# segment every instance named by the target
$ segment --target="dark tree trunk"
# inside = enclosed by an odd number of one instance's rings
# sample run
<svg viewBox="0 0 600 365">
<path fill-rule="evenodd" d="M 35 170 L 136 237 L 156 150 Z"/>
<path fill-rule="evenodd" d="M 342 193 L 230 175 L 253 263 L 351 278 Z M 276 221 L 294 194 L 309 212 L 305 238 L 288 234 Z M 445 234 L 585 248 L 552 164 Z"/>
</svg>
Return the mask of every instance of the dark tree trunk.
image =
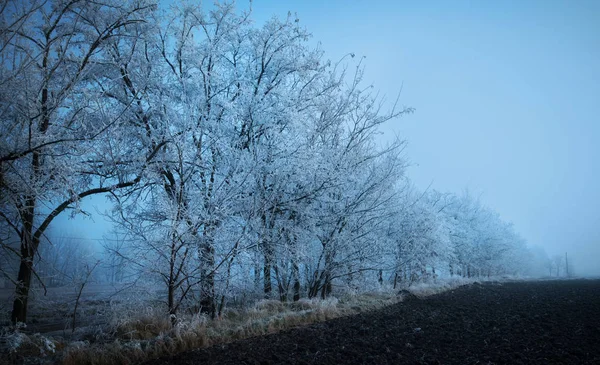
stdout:
<svg viewBox="0 0 600 365">
<path fill-rule="evenodd" d="M 274 224 L 271 219 L 268 219 L 267 214 L 263 212 L 261 219 L 264 231 L 264 235 L 262 237 L 260 241 L 260 247 L 262 251 L 264 257 L 263 270 L 263 295 L 265 299 L 270 298 L 272 293 L 272 284 L 271 271 L 273 264 L 273 252 L 271 234 Z"/>
<path fill-rule="evenodd" d="M 176 316 L 175 301 L 174 296 L 175 298 L 175 288 L 173 284 L 173 282 L 169 282 L 168 287 L 168 308 L 170 317 L 172 324 L 175 324 L 176 320 Z"/>
<path fill-rule="evenodd" d="M 275 278 L 276 280 L 279 297 L 280 302 L 286 302 L 288 293 L 289 285 L 290 282 L 288 278 L 283 276 L 278 264 L 276 262 L 273 266 L 273 270 L 275 274 Z"/>
<path fill-rule="evenodd" d="M 202 267 L 201 274 L 201 292 L 200 303 L 201 313 L 209 314 L 211 318 L 215 318 L 216 313 L 215 294 L 215 285 L 214 270 L 215 260 L 214 256 L 215 254 L 212 239 L 212 232 L 209 230 L 205 230 L 205 234 L 209 234 L 204 237 L 201 248 Z"/>
<path fill-rule="evenodd" d="M 298 266 L 296 262 L 294 262 L 292 267 L 293 283 L 293 301 L 298 301 L 300 298 L 300 289 L 301 287 L 299 277 L 299 270 Z"/>
<path fill-rule="evenodd" d="M 331 293 L 332 291 L 331 274 L 328 270 L 325 274 L 325 276 L 321 291 L 321 297 L 322 299 L 326 299 Z"/>
<path fill-rule="evenodd" d="M 21 251 L 22 255 L 19 269 L 16 289 L 15 293 L 16 295 L 13 304 L 13 308 L 11 318 L 12 323 L 15 324 L 19 322 L 25 323 L 27 318 L 28 299 L 28 295 L 31 283 L 33 255 L 23 255 L 24 250 L 22 246 Z"/>
<path fill-rule="evenodd" d="M 36 199 L 31 197 L 26 200 L 26 205 L 22 214 L 23 224 L 23 228 L 21 231 L 20 255 L 21 254 L 19 270 L 17 280 L 17 285 L 15 289 L 15 299 L 13 303 L 13 308 L 11 316 L 11 320 L 13 324 L 20 322 L 25 323 L 27 318 L 28 300 L 29 293 L 33 271 L 33 264 L 34 256 L 39 244 L 39 239 L 34 238 L 33 229 L 33 224 Z M 39 157 L 34 153 L 34 166 L 37 166 Z"/>
<path fill-rule="evenodd" d="M 258 258 L 256 258 L 254 265 L 254 287 L 255 293 L 259 293 L 261 280 L 261 269 L 260 264 Z"/>
<path fill-rule="evenodd" d="M 269 255 L 265 255 L 264 260 L 265 260 L 263 268 L 263 288 L 264 298 L 268 299 L 271 295 L 272 290 L 271 275 L 271 264 L 270 260 Z"/>
<path fill-rule="evenodd" d="M 324 272 L 315 271 L 313 275 L 313 278 L 312 282 L 309 282 L 309 286 L 308 295 L 309 298 L 313 298 L 316 297 L 321 289 L 321 285 Z"/>
<path fill-rule="evenodd" d="M 323 245 L 325 250 L 326 250 L 325 255 L 325 266 L 323 272 L 323 282 L 322 286 L 321 295 L 322 299 L 324 299 L 330 295 L 332 291 L 332 269 L 334 266 L 334 253 L 331 252 L 331 245 Z"/>
<path fill-rule="evenodd" d="M 292 248 L 291 265 L 291 276 L 290 280 L 292 284 L 293 296 L 293 301 L 298 301 L 300 298 L 300 291 L 301 287 L 300 282 L 300 277 L 298 261 L 297 244 L 297 238 L 296 234 L 292 233 L 291 236 L 288 232 L 288 243 L 289 241 Z M 295 217 L 295 213 L 292 213 L 291 220 L 293 224 L 297 224 Z"/>
<path fill-rule="evenodd" d="M 175 324 L 176 320 L 176 315 L 175 292 L 176 290 L 175 283 L 177 279 L 176 268 L 177 246 L 177 238 L 175 233 L 171 233 L 171 241 L 169 267 L 169 273 L 167 285 L 168 292 L 167 293 L 168 297 L 167 300 L 168 308 L 170 319 L 172 324 Z"/>
</svg>

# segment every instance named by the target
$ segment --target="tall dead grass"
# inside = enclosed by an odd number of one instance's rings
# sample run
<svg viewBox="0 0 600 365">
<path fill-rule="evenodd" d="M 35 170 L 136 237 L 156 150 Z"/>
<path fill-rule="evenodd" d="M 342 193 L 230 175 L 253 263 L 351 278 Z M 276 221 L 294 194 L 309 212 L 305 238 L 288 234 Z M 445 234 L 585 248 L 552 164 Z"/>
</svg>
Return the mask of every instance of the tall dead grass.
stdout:
<svg viewBox="0 0 600 365">
<path fill-rule="evenodd" d="M 201 315 L 186 315 L 179 317 L 174 325 L 166 313 L 153 307 L 143 307 L 144 303 L 122 303 L 112 307 L 112 317 L 99 340 L 69 342 L 58 339 L 47 339 L 54 344 L 56 351 L 52 359 L 64 365 L 79 364 L 101 365 L 108 364 L 134 364 L 163 356 L 171 355 L 189 350 L 277 332 L 291 328 L 380 308 L 402 301 L 405 295 L 398 295 L 396 291 L 387 288 L 377 291 L 359 294 L 349 293 L 325 300 L 305 299 L 295 302 L 284 303 L 276 300 L 260 300 L 247 309 L 228 309 L 221 318 L 213 320 Z M 418 297 L 435 294 L 474 282 L 474 280 L 453 279 L 438 282 L 434 284 L 417 284 L 408 288 L 409 293 Z M 45 339 L 36 338 L 35 341 L 22 341 L 26 346 L 23 350 L 37 352 L 31 345 L 37 343 L 48 344 Z M 18 354 L 19 350 L 18 346 L 13 349 L 13 355 Z"/>
<path fill-rule="evenodd" d="M 360 295 L 345 295 L 341 299 L 313 300 L 303 299 L 297 302 L 284 303 L 274 300 L 260 300 L 248 309 L 230 309 L 220 318 L 212 321 L 201 315 L 180 317 L 175 325 L 171 325 L 169 318 L 162 313 L 150 309 L 138 311 L 136 315 L 129 313 L 117 317 L 111 325 L 117 338 L 113 342 L 105 344 L 83 343 L 69 344 L 63 352 L 60 362 L 65 365 L 80 364 L 100 365 L 107 364 L 133 364 L 163 356 L 170 355 L 189 350 L 277 332 L 288 329 L 382 307 L 399 301 L 402 298 L 392 293 L 371 293 Z"/>
</svg>

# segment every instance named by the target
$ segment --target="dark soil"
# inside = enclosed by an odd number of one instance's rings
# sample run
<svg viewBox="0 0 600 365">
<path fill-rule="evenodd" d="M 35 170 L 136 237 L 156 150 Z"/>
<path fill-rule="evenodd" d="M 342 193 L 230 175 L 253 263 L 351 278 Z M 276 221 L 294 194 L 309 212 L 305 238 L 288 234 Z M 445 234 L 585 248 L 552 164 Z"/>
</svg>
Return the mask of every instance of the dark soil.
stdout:
<svg viewBox="0 0 600 365">
<path fill-rule="evenodd" d="M 401 364 L 600 364 L 600 280 L 570 280 L 566 281 L 552 281 L 474 284 L 423 299 L 412 298 L 399 304 L 375 311 L 329 321 L 266 336 L 258 337 L 181 354 L 175 357 L 156 360 L 147 364 Z"/>
</svg>

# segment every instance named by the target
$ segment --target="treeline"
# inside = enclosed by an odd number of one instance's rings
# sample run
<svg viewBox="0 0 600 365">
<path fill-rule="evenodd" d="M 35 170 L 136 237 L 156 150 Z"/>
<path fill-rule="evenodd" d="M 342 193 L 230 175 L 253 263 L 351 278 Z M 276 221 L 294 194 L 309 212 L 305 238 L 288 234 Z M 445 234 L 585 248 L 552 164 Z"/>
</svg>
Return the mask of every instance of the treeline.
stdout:
<svg viewBox="0 0 600 365">
<path fill-rule="evenodd" d="M 309 35 L 294 17 L 270 20 L 260 27 L 252 25 L 249 13 L 236 11 L 232 3 L 217 4 L 208 11 L 191 4 L 178 5 L 165 12 L 150 1 L 6 1 L 1 17 L 0 130 L 1 243 L 5 260 L 19 266 L 15 271 L 2 269 L 16 287 L 12 322 L 26 322 L 29 290 L 41 267 L 52 258 L 53 245 L 45 241 L 49 226 L 59 214 L 79 213 L 82 199 L 104 193 L 114 203 L 110 216 L 119 239 L 107 240 L 105 261 L 123 269 L 111 281 L 134 277 L 163 285 L 168 313 L 174 318 L 183 306 L 193 306 L 212 317 L 219 314 L 233 295 L 260 292 L 264 297 L 295 301 L 302 297 L 327 297 L 337 286 L 360 290 L 373 285 L 399 285 L 440 275 L 484 276 L 521 273 L 527 270 L 529 254 L 524 243 L 511 226 L 467 194 L 460 196 L 413 189 L 405 173 L 404 140 L 397 139 L 383 147 L 376 142 L 381 125 L 413 111 L 383 101 L 363 81 L 363 61 L 350 54 L 335 63 L 325 59 L 322 50 L 309 46 Z"/>
</svg>

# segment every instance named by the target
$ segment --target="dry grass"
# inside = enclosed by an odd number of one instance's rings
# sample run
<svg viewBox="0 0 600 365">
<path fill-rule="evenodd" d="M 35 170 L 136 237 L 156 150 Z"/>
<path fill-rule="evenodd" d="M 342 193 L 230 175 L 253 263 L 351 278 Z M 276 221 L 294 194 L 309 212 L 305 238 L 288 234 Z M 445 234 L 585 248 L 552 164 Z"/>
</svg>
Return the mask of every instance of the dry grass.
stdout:
<svg viewBox="0 0 600 365">
<path fill-rule="evenodd" d="M 150 308 L 135 315 L 121 315 L 113 322 L 118 339 L 108 344 L 75 343 L 68 346 L 63 353 L 61 363 L 66 365 L 77 364 L 133 364 L 162 356 L 175 354 L 187 350 L 209 346 L 276 332 L 296 327 L 382 307 L 399 301 L 400 297 L 392 293 L 371 293 L 360 295 L 348 295 L 339 300 L 335 298 L 324 300 L 314 300 L 303 299 L 297 302 L 285 303 L 273 300 L 262 300 L 246 310 L 228 310 L 220 319 L 210 320 L 202 316 L 191 316 L 180 318 L 176 325 L 172 326 L 167 316 Z"/>
<path fill-rule="evenodd" d="M 260 300 L 248 309 L 229 309 L 220 319 L 212 320 L 200 315 L 190 315 L 179 318 L 177 323 L 173 326 L 167 314 L 153 307 L 133 306 L 129 303 L 126 309 L 121 305 L 112 309 L 113 315 L 108 327 L 104 329 L 105 338 L 103 342 L 89 341 L 68 342 L 58 340 L 38 339 L 34 341 L 21 341 L 25 346 L 13 348 L 13 355 L 22 353 L 23 357 L 32 356 L 40 356 L 40 348 L 47 346 L 47 341 L 52 342 L 57 353 L 52 359 L 65 365 L 78 364 L 100 365 L 105 364 L 134 364 L 162 356 L 171 355 L 191 349 L 200 348 L 280 331 L 300 326 L 384 307 L 401 301 L 404 296 L 389 288 L 381 291 L 359 294 L 348 293 L 340 296 L 339 300 L 334 297 L 326 300 L 304 299 L 297 302 L 284 303 L 274 300 Z M 471 283 L 475 280 L 455 279 L 448 279 L 431 284 L 420 284 L 409 286 L 408 291 L 415 296 L 422 297 L 453 289 Z"/>
<path fill-rule="evenodd" d="M 468 278 L 456 277 L 437 279 L 435 283 L 420 283 L 412 285 L 406 290 L 419 298 L 423 298 L 432 295 L 438 294 L 446 291 L 455 289 L 462 286 L 475 284 L 483 282 L 502 283 L 512 281 L 522 281 L 527 279 L 508 276 L 503 276 L 499 277 L 492 277 L 483 279 L 481 278 Z"/>
<path fill-rule="evenodd" d="M 128 340 L 149 340 L 155 338 L 161 334 L 169 332 L 172 328 L 171 322 L 169 316 L 163 311 L 150 307 L 136 313 L 135 312 L 127 313 L 120 312 L 114 315 L 109 326 L 113 329 L 117 338 Z"/>
</svg>

